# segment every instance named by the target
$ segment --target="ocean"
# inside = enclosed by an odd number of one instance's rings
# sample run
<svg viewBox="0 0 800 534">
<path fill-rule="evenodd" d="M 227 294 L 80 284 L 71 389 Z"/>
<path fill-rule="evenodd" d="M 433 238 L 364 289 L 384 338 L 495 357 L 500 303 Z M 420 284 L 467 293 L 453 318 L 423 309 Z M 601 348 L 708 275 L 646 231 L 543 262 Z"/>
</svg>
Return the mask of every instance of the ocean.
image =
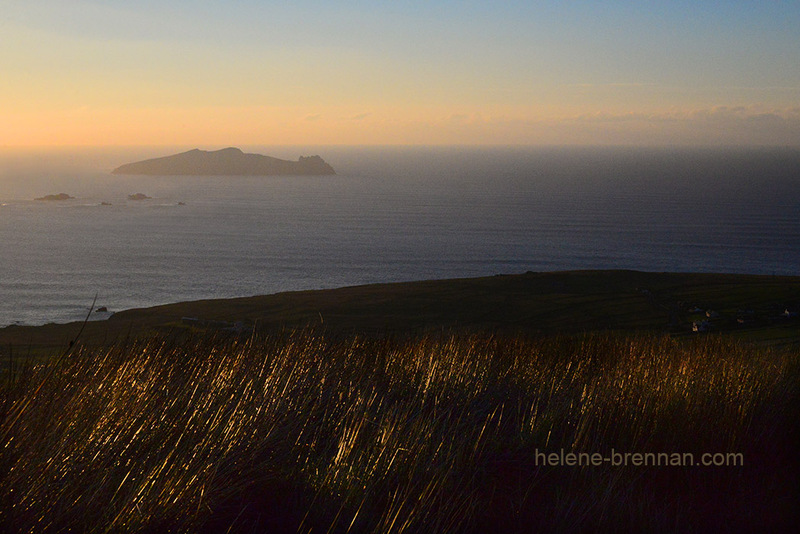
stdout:
<svg viewBox="0 0 800 534">
<path fill-rule="evenodd" d="M 336 176 L 296 177 L 148 177 L 111 175 L 110 170 L 123 163 L 170 154 L 193 147 L 117 149 L 0 150 L 0 326 L 83 320 L 94 298 L 109 312 L 92 314 L 97 320 L 120 310 L 187 300 L 222 298 L 373 283 L 574 269 L 607 269 L 800 275 L 800 150 L 788 148 L 679 148 L 241 147 L 246 150 L 294 160 L 301 155 L 319 154 L 338 171 Z M 36 197 L 63 192 L 76 198 L 64 201 L 34 201 Z M 153 198 L 139 201 L 128 200 L 128 195 L 141 192 Z"/>
</svg>

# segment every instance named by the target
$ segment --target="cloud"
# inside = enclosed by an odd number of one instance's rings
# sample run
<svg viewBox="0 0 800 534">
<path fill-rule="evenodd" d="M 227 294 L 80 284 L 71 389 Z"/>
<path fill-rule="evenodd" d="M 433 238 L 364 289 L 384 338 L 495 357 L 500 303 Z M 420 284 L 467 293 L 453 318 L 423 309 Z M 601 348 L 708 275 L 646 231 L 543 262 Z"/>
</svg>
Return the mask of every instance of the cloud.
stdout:
<svg viewBox="0 0 800 534">
<path fill-rule="evenodd" d="M 319 120 L 322 116 L 322 114 L 318 113 L 316 114 L 310 114 L 305 116 L 304 120 L 309 121 L 315 121 Z"/>
<path fill-rule="evenodd" d="M 613 123 L 642 121 L 653 122 L 673 122 L 680 119 L 675 114 L 667 113 L 658 114 L 634 112 L 621 113 L 596 112 L 598 113 L 583 114 L 578 116 L 573 119 L 565 119 L 568 121 L 573 120 L 580 123 Z"/>
<path fill-rule="evenodd" d="M 576 134 L 604 137 L 609 141 L 634 144 L 675 143 L 714 145 L 787 145 L 800 146 L 800 116 L 793 108 L 779 109 L 765 109 L 761 106 L 721 106 L 712 108 L 656 113 L 598 113 L 578 116 L 573 119 L 568 118 L 558 122 L 565 127 L 572 125 Z"/>
<path fill-rule="evenodd" d="M 572 88 L 606 88 L 608 87 L 617 88 L 632 87 L 630 88 L 645 87 L 655 87 L 659 84 L 646 82 L 610 82 L 606 83 L 579 83 L 565 84 L 561 87 Z"/>
<path fill-rule="evenodd" d="M 455 125 L 475 125 L 484 124 L 492 122 L 491 118 L 487 118 L 481 113 L 474 113 L 470 114 L 460 113 L 454 113 L 447 118 L 446 121 Z"/>
<path fill-rule="evenodd" d="M 369 112 L 363 112 L 365 113 L 360 113 L 352 116 L 348 118 L 349 119 L 347 120 L 358 121 L 362 120 L 368 117 L 373 113 Z"/>
<path fill-rule="evenodd" d="M 627 122 L 636 121 L 659 122 L 692 121 L 727 122 L 748 122 L 768 120 L 778 122 L 790 121 L 796 118 L 800 109 L 794 108 L 765 110 L 757 106 L 738 106 L 734 107 L 721 106 L 712 108 L 706 108 L 684 111 L 658 112 L 647 113 L 639 112 L 628 112 L 622 113 L 600 112 L 579 115 L 572 118 L 565 117 L 560 120 L 580 122 Z"/>
<path fill-rule="evenodd" d="M 416 137 L 432 143 L 441 138 L 457 144 L 565 144 L 653 146 L 657 145 L 730 146 L 762 145 L 767 146 L 800 146 L 800 115 L 795 108 L 767 109 L 762 106 L 722 106 L 711 108 L 654 112 L 602 112 L 552 118 L 522 118 L 495 116 L 479 120 L 468 114 L 451 115 L 434 124 L 424 121 L 417 124 L 396 124 L 397 131 L 407 130 L 407 137 Z"/>
</svg>

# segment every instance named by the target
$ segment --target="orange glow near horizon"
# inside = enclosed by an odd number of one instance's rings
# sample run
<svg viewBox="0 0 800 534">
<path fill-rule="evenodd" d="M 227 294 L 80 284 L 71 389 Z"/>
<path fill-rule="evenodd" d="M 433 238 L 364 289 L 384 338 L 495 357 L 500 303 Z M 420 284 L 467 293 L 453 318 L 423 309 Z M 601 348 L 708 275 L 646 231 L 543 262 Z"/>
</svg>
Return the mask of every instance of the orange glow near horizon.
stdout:
<svg viewBox="0 0 800 534">
<path fill-rule="evenodd" d="M 296 108 L 238 107 L 113 109 L 86 107 L 68 110 L 0 111 L 0 120 L 5 126 L 0 132 L 0 147 L 55 146 L 299 145 L 394 145 L 617 144 L 627 145 L 650 144 L 738 144 L 787 145 L 800 144 L 800 112 L 793 110 L 779 114 L 751 108 L 719 108 L 686 112 L 604 114 L 594 113 L 562 117 L 532 116 L 523 112 L 502 114 L 458 113 L 453 111 L 388 109 L 375 111 L 337 108 L 316 112 Z"/>
<path fill-rule="evenodd" d="M 0 146 L 259 145 L 290 144 L 338 145 L 663 144 L 759 144 L 800 146 L 800 74 L 796 49 L 796 28 L 800 22 L 800 9 L 762 3 L 757 11 L 737 2 L 722 8 L 693 5 L 688 12 L 659 6 L 637 9 L 620 2 L 575 6 L 554 2 L 451 5 L 432 1 L 414 11 L 402 6 L 334 6 L 303 1 L 283 6 L 211 1 L 201 10 L 184 1 L 130 5 L 114 0 L 100 4 L 82 0 L 68 6 L 45 0 L 8 5 L 0 22 L 3 81 L 0 85 Z"/>
</svg>

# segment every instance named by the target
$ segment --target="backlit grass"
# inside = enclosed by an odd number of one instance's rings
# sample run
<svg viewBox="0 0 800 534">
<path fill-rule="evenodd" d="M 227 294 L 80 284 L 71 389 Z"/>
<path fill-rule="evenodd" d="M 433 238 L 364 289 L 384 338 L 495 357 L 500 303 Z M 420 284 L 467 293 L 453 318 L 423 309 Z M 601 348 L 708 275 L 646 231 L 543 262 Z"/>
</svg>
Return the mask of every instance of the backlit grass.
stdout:
<svg viewBox="0 0 800 534">
<path fill-rule="evenodd" d="M 410 339 L 330 337 L 312 331 L 249 339 L 200 339 L 180 344 L 159 338 L 102 349 L 85 349 L 23 371 L 3 386 L 0 437 L 0 531 L 82 531 L 393 532 L 512 532 L 522 530 L 636 530 L 678 531 L 789 525 L 796 495 L 790 482 L 796 467 L 790 446 L 797 415 L 798 354 L 734 344 L 710 336 L 684 343 L 659 335 L 621 336 L 609 334 L 532 338 L 483 334 L 440 334 Z M 577 452 L 743 453 L 744 467 L 549 467 L 537 464 L 536 453 L 563 450 Z"/>
</svg>

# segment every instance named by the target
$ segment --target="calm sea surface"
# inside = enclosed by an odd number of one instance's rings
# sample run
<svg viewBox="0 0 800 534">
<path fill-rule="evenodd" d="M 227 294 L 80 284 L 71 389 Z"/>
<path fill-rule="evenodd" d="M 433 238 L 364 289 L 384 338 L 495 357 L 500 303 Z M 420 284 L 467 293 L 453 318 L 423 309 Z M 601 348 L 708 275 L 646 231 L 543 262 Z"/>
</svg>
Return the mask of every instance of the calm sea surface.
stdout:
<svg viewBox="0 0 800 534">
<path fill-rule="evenodd" d="M 624 269 L 800 275 L 800 151 L 788 149 L 382 148 L 326 148 L 242 147 L 248 150 L 290 159 L 318 153 L 339 172 L 331 177 L 137 177 L 110 175 L 110 169 L 127 162 L 174 153 L 181 149 L 0 151 L 0 326 L 82 320 L 96 293 L 98 305 L 114 311 L 184 300 L 219 298 L 370 283 L 570 269 Z M 64 192 L 77 198 L 61 202 L 34 201 L 33 197 Z M 130 202 L 126 196 L 140 191 L 154 198 Z"/>
</svg>

